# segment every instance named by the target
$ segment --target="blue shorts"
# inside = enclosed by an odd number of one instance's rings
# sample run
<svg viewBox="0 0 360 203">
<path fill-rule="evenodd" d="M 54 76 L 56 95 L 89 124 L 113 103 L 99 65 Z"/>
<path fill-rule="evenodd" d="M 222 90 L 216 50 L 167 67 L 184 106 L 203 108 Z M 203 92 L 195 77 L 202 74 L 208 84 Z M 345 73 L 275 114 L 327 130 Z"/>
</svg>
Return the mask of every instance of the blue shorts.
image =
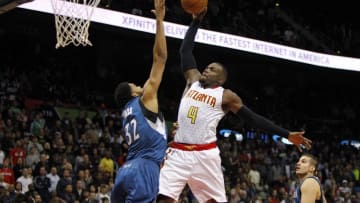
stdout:
<svg viewBox="0 0 360 203">
<path fill-rule="evenodd" d="M 127 162 L 118 170 L 115 181 L 113 189 L 111 195 L 111 203 L 146 203 L 155 202 L 159 189 L 159 175 L 160 169 L 158 164 L 153 161 L 144 159 L 135 159 Z"/>
</svg>

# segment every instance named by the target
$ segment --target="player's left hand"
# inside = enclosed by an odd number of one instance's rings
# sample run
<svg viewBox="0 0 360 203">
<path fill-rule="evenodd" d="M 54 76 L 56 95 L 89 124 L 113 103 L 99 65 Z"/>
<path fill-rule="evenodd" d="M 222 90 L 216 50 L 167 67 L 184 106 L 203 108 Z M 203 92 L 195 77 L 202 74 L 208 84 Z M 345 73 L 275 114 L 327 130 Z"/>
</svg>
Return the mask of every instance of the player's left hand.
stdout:
<svg viewBox="0 0 360 203">
<path fill-rule="evenodd" d="M 207 12 L 207 6 L 204 10 L 199 13 L 195 14 L 192 15 L 193 19 L 198 19 L 196 20 L 202 21 Z"/>
<path fill-rule="evenodd" d="M 302 151 L 302 146 L 306 148 L 308 151 L 311 147 L 312 141 L 309 139 L 303 136 L 305 132 L 290 132 L 289 137 L 288 135 L 288 140 L 294 144 L 299 150 L 301 153 Z"/>
<path fill-rule="evenodd" d="M 165 0 L 154 0 L 154 7 L 156 8 L 150 11 L 155 14 L 156 18 L 159 19 L 163 20 L 165 15 L 165 9 L 166 11 L 165 4 Z"/>
<path fill-rule="evenodd" d="M 171 136 L 174 137 L 179 127 L 179 126 L 178 122 L 173 122 L 170 132 L 171 132 Z"/>
</svg>

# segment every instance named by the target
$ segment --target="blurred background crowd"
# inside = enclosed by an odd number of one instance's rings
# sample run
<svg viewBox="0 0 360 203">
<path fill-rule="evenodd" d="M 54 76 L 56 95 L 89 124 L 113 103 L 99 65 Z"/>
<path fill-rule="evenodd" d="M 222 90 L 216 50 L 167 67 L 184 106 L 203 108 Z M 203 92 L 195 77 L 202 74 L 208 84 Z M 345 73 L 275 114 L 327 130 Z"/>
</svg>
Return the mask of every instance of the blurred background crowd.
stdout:
<svg viewBox="0 0 360 203">
<path fill-rule="evenodd" d="M 0 74 L 0 142 L 0 199 L 4 202 L 20 202 L 25 199 L 32 199 L 36 202 L 107 202 L 114 179 L 116 169 L 124 163 L 127 147 L 122 137 L 119 110 L 109 104 L 102 102 L 105 96 L 89 87 L 93 82 L 87 79 L 78 85 L 79 80 L 87 75 L 84 71 L 77 77 L 79 69 L 59 68 L 50 68 L 51 64 L 32 69 L 18 67 L 14 64 L 3 64 Z M 311 152 L 319 157 L 319 175 L 329 202 L 360 202 L 360 152 L 358 147 L 347 144 L 339 144 L 342 140 L 358 138 L 356 125 L 359 113 L 358 108 L 350 102 L 342 104 L 337 101 L 330 102 L 326 108 L 311 109 L 312 115 L 292 106 L 298 99 L 289 97 L 291 92 L 279 92 L 278 95 L 287 95 L 285 99 L 273 102 L 278 96 L 268 96 L 260 94 L 261 101 L 250 105 L 256 111 L 270 116 L 275 122 L 291 129 L 305 130 L 314 143 Z M 223 128 L 231 129 L 232 133 L 225 137 L 219 133 L 219 144 L 221 149 L 226 186 L 230 202 L 291 202 L 293 193 L 297 183 L 294 173 L 295 164 L 300 155 L 296 148 L 272 139 L 272 136 L 239 122 L 230 115 L 224 118 L 219 127 L 219 132 Z M 169 130 L 176 119 L 178 100 L 161 93 L 162 108 L 169 123 Z M 185 190 L 182 202 L 195 202 L 189 190 Z M 313 96 L 314 100 L 321 99 L 325 93 Z M 236 139 L 235 132 L 242 134 L 243 139 Z M 324 115 L 316 120 L 311 120 L 317 115 Z M 326 109 L 333 112 L 323 113 Z M 109 87 L 105 92 L 113 90 Z M 282 100 L 288 101 L 282 104 Z"/>
<path fill-rule="evenodd" d="M 30 23 L 36 14 L 16 10 L 0 15 L 0 202 L 108 202 L 116 171 L 124 162 L 128 150 L 122 136 L 119 111 L 113 102 L 112 94 L 116 83 L 122 80 L 143 82 L 151 62 L 152 36 L 126 31 L 117 31 L 92 24 L 92 28 L 99 32 L 94 34 L 94 46 L 89 48 L 67 48 L 55 51 L 54 35 L 46 34 L 46 20 L 39 20 L 42 25 Z M 306 131 L 306 136 L 314 141 L 312 151 L 319 159 L 318 173 L 328 202 L 360 203 L 360 156 L 359 145 L 341 144 L 343 140 L 359 140 L 359 105 L 358 88 L 359 73 L 326 69 L 312 66 L 280 61 L 217 48 L 200 45 L 194 52 L 200 59 L 197 63 L 202 67 L 211 60 L 218 59 L 228 66 L 230 78 L 226 86 L 236 91 L 253 110 L 267 117 L 285 128 Z M 320 8 L 316 19 L 308 19 L 306 15 L 298 15 L 291 6 L 270 0 L 246 1 L 228 1 L 209 0 L 209 12 L 203 26 L 208 29 L 259 39 L 324 53 L 358 57 L 360 53 L 357 26 L 353 21 L 326 21 L 327 13 Z M 293 171 L 300 154 L 296 148 L 279 141 L 258 129 L 253 128 L 229 115 L 222 120 L 219 127 L 218 144 L 221 150 L 227 194 L 231 203 L 291 203 L 294 191 L 298 183 Z M 177 109 L 184 83 L 178 63 L 178 53 L 179 41 L 168 39 L 169 59 L 159 96 L 159 100 L 170 130 L 177 117 Z M 100 6 L 144 16 L 151 16 L 152 1 L 104 0 Z M 184 14 L 179 1 L 167 1 L 167 20 L 187 25 L 191 16 Z M 196 202 L 190 191 L 187 187 L 181 198 L 181 202 Z M 220 133 L 220 129 L 231 129 L 227 137 Z M 11 18 L 19 23 L 9 23 Z M 21 18 L 14 16 L 23 14 Z"/>
</svg>

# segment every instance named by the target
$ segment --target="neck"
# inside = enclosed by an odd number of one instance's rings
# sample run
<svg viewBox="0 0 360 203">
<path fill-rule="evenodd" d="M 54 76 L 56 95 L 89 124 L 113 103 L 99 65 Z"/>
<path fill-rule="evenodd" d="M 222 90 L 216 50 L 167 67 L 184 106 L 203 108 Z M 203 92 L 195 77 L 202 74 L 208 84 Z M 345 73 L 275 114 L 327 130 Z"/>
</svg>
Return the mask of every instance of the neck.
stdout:
<svg viewBox="0 0 360 203">
<path fill-rule="evenodd" d="M 300 180 L 300 182 L 302 182 L 307 178 L 315 175 L 312 173 L 308 173 L 299 175 L 298 176 Z"/>
<path fill-rule="evenodd" d="M 209 88 L 214 89 L 220 86 L 221 85 L 213 84 L 214 85 L 201 84 L 201 86 L 205 89 Z"/>
</svg>

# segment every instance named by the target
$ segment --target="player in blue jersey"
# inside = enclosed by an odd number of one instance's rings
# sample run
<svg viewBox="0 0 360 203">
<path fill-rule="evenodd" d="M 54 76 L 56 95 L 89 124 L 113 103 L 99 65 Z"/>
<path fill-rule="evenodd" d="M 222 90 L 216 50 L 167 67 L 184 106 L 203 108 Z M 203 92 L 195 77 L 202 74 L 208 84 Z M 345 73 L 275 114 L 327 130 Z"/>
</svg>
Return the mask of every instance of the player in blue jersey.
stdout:
<svg viewBox="0 0 360 203">
<path fill-rule="evenodd" d="M 119 83 L 115 90 L 114 96 L 117 104 L 123 107 L 122 116 L 122 121 L 125 138 L 128 145 L 128 153 L 125 164 L 118 170 L 115 180 L 115 183 L 111 195 L 111 203 L 118 203 L 122 202 L 131 203 L 143 203 L 154 202 L 158 193 L 159 177 L 160 168 L 164 158 L 167 145 L 167 138 L 165 121 L 163 116 L 159 110 L 158 97 L 157 92 L 161 82 L 167 58 L 167 53 L 166 40 L 164 32 L 163 20 L 165 15 L 165 0 L 154 0 L 155 10 L 152 10 L 156 17 L 156 32 L 153 50 L 153 61 L 150 76 L 142 88 L 132 83 L 126 82 Z"/>
<path fill-rule="evenodd" d="M 294 196 L 295 203 L 325 203 L 327 202 L 324 195 L 319 178 L 315 174 L 317 167 L 317 159 L 313 155 L 309 154 L 303 154 L 300 158 L 296 165 L 296 174 L 300 180 L 300 184 L 296 189 Z"/>
</svg>

